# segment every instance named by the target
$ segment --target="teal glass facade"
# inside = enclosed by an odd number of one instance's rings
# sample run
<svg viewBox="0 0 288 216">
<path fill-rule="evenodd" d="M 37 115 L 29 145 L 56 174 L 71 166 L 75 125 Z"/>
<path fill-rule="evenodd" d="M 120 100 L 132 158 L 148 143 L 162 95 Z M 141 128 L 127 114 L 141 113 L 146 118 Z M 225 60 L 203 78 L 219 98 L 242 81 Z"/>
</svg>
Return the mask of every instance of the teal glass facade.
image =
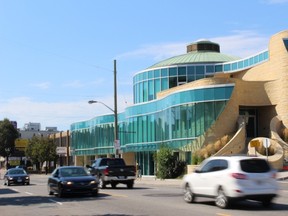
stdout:
<svg viewBox="0 0 288 216">
<path fill-rule="evenodd" d="M 211 60 L 216 55 L 207 54 L 207 62 L 174 63 L 170 65 L 158 67 L 151 67 L 136 74 L 133 79 L 133 94 L 134 105 L 126 108 L 122 113 L 118 113 L 118 127 L 120 144 L 122 153 L 134 153 L 136 161 L 140 164 L 143 175 L 154 175 L 155 170 L 153 158 L 154 153 L 164 144 L 179 153 L 183 149 L 192 149 L 186 147 L 192 144 L 196 139 L 204 134 L 215 122 L 224 109 L 232 94 L 234 89 L 234 84 L 222 84 L 203 86 L 197 88 L 187 87 L 181 90 L 171 92 L 162 98 L 157 98 L 158 93 L 183 84 L 208 77 L 212 77 L 217 73 L 230 73 L 237 72 L 267 61 L 269 57 L 268 51 L 264 51 L 255 55 L 243 59 L 230 61 L 228 60 L 220 62 L 217 57 L 217 62 Z M 98 116 L 86 121 L 73 123 L 71 126 L 71 147 L 74 156 L 104 156 L 115 153 L 114 146 L 114 113 L 110 115 Z M 184 152 L 187 163 L 191 162 L 191 152 Z"/>
<path fill-rule="evenodd" d="M 164 90 L 172 88 L 180 85 L 207 77 L 211 77 L 216 73 L 222 72 L 226 73 L 237 72 L 241 70 L 250 68 L 260 63 L 262 63 L 268 60 L 269 56 L 268 50 L 266 50 L 250 57 L 231 62 L 219 63 L 192 64 L 180 65 L 171 66 L 163 68 L 156 68 L 145 70 L 140 72 L 135 75 L 133 80 L 134 96 L 134 104 L 150 101 L 156 99 L 158 93 Z M 287 43 L 285 39 L 283 43 Z"/>
<path fill-rule="evenodd" d="M 190 89 L 171 94 L 161 99 L 129 107 L 124 112 L 119 114 L 118 118 L 119 136 L 121 148 L 122 152 L 135 152 L 137 156 L 137 160 L 143 164 L 143 174 L 153 174 L 154 170 L 151 166 L 151 160 L 144 160 L 143 158 L 151 158 L 154 153 L 163 143 L 174 149 L 179 149 L 191 143 L 197 137 L 201 135 L 212 125 L 223 110 L 232 93 L 234 85 L 220 85 L 207 88 L 195 89 Z M 87 121 L 75 123 L 71 125 L 71 146 L 76 156 L 87 155 L 102 155 L 114 153 L 114 114 L 99 116 Z"/>
</svg>

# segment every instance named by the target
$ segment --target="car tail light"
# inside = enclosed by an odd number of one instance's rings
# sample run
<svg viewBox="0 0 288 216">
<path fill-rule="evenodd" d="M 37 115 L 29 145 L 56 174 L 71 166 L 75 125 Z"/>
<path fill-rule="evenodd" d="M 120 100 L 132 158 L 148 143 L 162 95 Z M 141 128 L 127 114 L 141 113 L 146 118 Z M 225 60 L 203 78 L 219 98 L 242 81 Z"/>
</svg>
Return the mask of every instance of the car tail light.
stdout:
<svg viewBox="0 0 288 216">
<path fill-rule="evenodd" d="M 109 175 L 109 169 L 107 168 L 103 171 L 104 175 Z"/>
<path fill-rule="evenodd" d="M 232 173 L 231 176 L 236 179 L 240 179 L 244 180 L 248 178 L 247 177 L 245 174 L 239 173 Z"/>
</svg>

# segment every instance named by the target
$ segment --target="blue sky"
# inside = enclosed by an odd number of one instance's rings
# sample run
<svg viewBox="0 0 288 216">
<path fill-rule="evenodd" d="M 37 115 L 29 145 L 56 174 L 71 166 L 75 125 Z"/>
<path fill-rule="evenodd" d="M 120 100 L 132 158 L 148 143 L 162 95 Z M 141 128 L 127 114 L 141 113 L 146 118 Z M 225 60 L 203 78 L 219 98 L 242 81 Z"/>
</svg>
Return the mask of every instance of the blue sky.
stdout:
<svg viewBox="0 0 288 216">
<path fill-rule="evenodd" d="M 113 108 L 113 61 L 117 59 L 118 107 L 119 112 L 133 104 L 133 75 L 162 60 L 186 52 L 186 45 L 200 39 L 207 39 L 220 44 L 222 53 L 243 57 L 251 55 L 268 48 L 269 38 L 273 35 L 283 30 L 287 30 L 288 18 L 288 0 L 180 0 L 176 1 L 152 0 L 56 0 L 0 0 L 0 120 L 7 118 L 18 122 L 18 127 L 22 128 L 26 122 L 34 122 L 41 123 L 41 128 L 55 126 L 60 130 L 69 130 L 71 123 L 90 119 L 97 115 L 106 114 L 110 112 L 106 107 L 100 104 L 89 105 L 87 101 L 92 99 L 101 101 Z"/>
</svg>

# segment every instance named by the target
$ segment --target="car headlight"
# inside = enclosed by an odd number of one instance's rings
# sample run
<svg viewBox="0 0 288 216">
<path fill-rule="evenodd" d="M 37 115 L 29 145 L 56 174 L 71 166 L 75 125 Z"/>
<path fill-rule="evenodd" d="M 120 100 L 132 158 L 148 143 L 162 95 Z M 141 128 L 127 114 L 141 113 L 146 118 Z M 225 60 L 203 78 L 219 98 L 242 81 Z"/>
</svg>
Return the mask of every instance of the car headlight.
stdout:
<svg viewBox="0 0 288 216">
<path fill-rule="evenodd" d="M 89 183 L 91 184 L 96 184 L 98 182 L 94 180 Z"/>
<path fill-rule="evenodd" d="M 62 184 L 67 185 L 72 185 L 74 183 L 70 181 L 63 181 Z"/>
<path fill-rule="evenodd" d="M 8 180 L 13 180 L 13 177 L 8 177 Z"/>
<path fill-rule="evenodd" d="M 28 180 L 29 180 L 29 176 L 26 176 L 25 179 Z"/>
</svg>

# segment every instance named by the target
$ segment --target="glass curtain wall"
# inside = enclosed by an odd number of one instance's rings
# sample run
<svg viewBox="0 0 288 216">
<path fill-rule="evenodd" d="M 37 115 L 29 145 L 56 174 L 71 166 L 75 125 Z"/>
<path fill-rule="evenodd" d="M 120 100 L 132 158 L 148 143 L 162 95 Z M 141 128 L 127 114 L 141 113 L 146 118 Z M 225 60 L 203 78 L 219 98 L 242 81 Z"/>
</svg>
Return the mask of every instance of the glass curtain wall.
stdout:
<svg viewBox="0 0 288 216">
<path fill-rule="evenodd" d="M 176 151 L 188 145 L 195 139 L 203 134 L 214 123 L 225 107 L 226 103 L 230 97 L 234 88 L 233 84 L 226 84 L 208 88 L 187 90 L 175 93 L 156 101 L 126 108 L 125 112 L 118 115 L 119 121 L 119 134 L 121 149 L 123 153 L 130 152 L 134 152 L 138 154 L 144 167 L 143 174 L 150 174 L 154 169 L 150 167 L 152 163 L 150 159 L 146 160 L 148 158 L 164 144 Z M 97 155 L 114 154 L 114 115 L 98 116 L 90 121 L 75 123 L 71 126 L 71 146 L 74 151 L 74 155 Z"/>
</svg>

